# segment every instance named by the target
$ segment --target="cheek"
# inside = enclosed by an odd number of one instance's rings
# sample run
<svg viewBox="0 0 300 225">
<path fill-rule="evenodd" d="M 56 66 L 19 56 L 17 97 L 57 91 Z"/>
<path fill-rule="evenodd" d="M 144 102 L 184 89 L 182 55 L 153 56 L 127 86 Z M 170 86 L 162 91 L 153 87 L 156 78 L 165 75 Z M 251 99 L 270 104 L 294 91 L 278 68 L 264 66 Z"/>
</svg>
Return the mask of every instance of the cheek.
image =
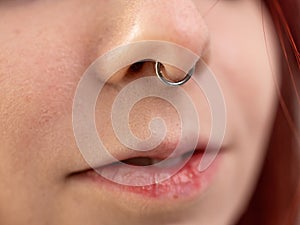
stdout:
<svg viewBox="0 0 300 225">
<path fill-rule="evenodd" d="M 9 9 L 0 4 L 0 13 L 4 21 L 10 21 L 10 23 L 0 23 L 0 30 L 7 35 L 0 36 L 0 66 L 1 108 L 2 125 L 8 137 L 16 142 L 20 141 L 24 144 L 33 140 L 37 132 L 41 135 L 45 135 L 50 129 L 54 121 L 58 119 L 63 115 L 68 115 L 68 121 L 71 122 L 71 112 L 74 93 L 80 78 L 91 62 L 97 57 L 125 38 L 116 29 L 122 18 L 112 17 L 108 13 L 117 14 L 117 10 L 122 10 L 122 6 L 116 7 L 115 11 L 109 10 L 112 6 L 99 3 L 82 5 L 80 1 L 65 1 L 54 3 L 48 2 L 27 4 L 21 7 L 13 6 L 14 14 L 10 13 Z M 95 10 L 95 5 L 105 13 L 98 15 L 99 10 Z M 18 21 L 14 18 L 26 18 Z M 60 13 L 63 8 L 64 14 Z"/>
<path fill-rule="evenodd" d="M 29 50 L 23 55 L 24 59 L 19 60 L 17 55 L 11 55 L 12 60 L 4 65 L 3 70 L 1 73 L 1 93 L 3 101 L 1 102 L 2 110 L 6 115 L 5 120 L 8 127 L 18 127 L 20 132 L 25 132 L 23 128 L 27 127 L 34 132 L 38 129 L 48 125 L 52 120 L 59 116 L 58 114 L 70 111 L 71 107 L 73 91 L 76 86 L 77 75 L 71 71 L 65 71 L 64 65 L 56 65 L 52 68 L 53 62 L 50 61 L 54 59 L 60 60 L 56 57 L 40 57 L 40 54 L 36 59 Z"/>
<path fill-rule="evenodd" d="M 257 145 L 257 149 L 261 149 L 262 145 L 266 144 L 266 140 L 270 130 L 275 112 L 276 92 L 276 83 L 280 86 L 279 69 L 279 50 L 273 26 L 267 12 L 264 12 L 264 26 L 263 28 L 261 11 L 257 10 L 259 6 L 254 2 L 241 2 L 237 4 L 245 4 L 238 13 L 235 8 L 224 5 L 223 11 L 226 9 L 226 18 L 223 13 L 218 13 L 218 7 L 211 11 L 213 19 L 207 18 L 211 34 L 211 51 L 210 64 L 221 84 L 223 90 L 228 112 L 228 121 L 229 131 L 233 132 L 248 144 L 250 140 Z M 220 27 L 221 20 L 223 26 Z"/>
<path fill-rule="evenodd" d="M 108 10 L 104 7 L 112 8 L 110 4 L 86 4 L 82 5 L 80 1 L 68 1 L 52 3 L 47 1 L 42 4 L 35 2 L 22 7 L 14 7 L 11 14 L 10 9 L 0 6 L 0 11 L 3 21 L 9 21 L 9 23 L 0 23 L 0 30 L 7 35 L 0 36 L 0 86 L 1 90 L 0 95 L 1 102 L 0 107 L 0 141 L 2 145 L 0 149 L 0 160 L 6 161 L 0 165 L 3 169 L 8 170 L 13 174 L 16 170 L 20 171 L 24 169 L 33 171 L 33 167 L 38 169 L 42 166 L 50 169 L 56 164 L 55 159 L 70 161 L 71 157 L 76 165 L 77 161 L 83 160 L 78 151 L 71 151 L 77 149 L 72 130 L 72 106 L 74 94 L 79 80 L 86 69 L 95 58 L 125 39 L 124 34 L 116 29 L 122 25 L 122 15 L 127 13 L 117 13 L 125 7 L 112 7 L 116 11 Z M 69 163 L 60 163 L 60 167 L 71 169 Z M 109 13 L 120 16 L 112 17 Z M 100 8 L 98 10 L 92 9 L 96 6 Z M 26 18 L 23 20 L 18 20 L 14 18 Z M 99 16 L 98 11 L 103 12 Z M 33 162 L 32 159 L 40 159 Z M 63 8 L 64 13 L 60 13 Z"/>
<path fill-rule="evenodd" d="M 220 185 L 223 191 L 218 204 L 224 204 L 224 209 L 236 211 L 243 208 L 255 185 L 262 165 L 273 123 L 277 105 L 276 84 L 280 85 L 280 58 L 279 47 L 273 27 L 266 12 L 265 12 L 265 34 L 262 26 L 261 11 L 259 10 L 254 11 L 251 1 L 237 1 L 241 4 L 250 4 L 249 7 L 242 8 L 238 13 L 236 9 L 231 7 L 222 13 L 217 10 L 221 8 L 221 5 L 213 10 L 207 20 L 211 35 L 210 55 L 208 61 L 218 80 L 222 89 L 227 109 L 227 131 L 225 135 L 225 140 L 230 140 L 230 148 L 226 157 L 224 168 L 227 168 L 226 178 Z M 232 202 L 229 208 L 227 202 Z"/>
<path fill-rule="evenodd" d="M 0 107 L 0 140 L 1 144 L 0 151 L 1 166 L 6 173 L 23 176 L 21 171 L 27 171 L 28 176 L 40 168 L 53 168 L 53 165 L 57 165 L 57 158 L 67 153 L 64 151 L 59 150 L 58 146 L 65 142 L 70 144 L 70 135 L 66 130 L 71 128 L 71 112 L 73 95 L 78 82 L 88 63 L 87 59 L 84 55 L 82 50 L 84 44 L 80 44 L 65 37 L 56 39 L 50 37 L 55 34 L 50 32 L 45 33 L 37 38 L 33 37 L 37 34 L 34 32 L 20 36 L 15 36 L 9 44 L 5 44 L 0 54 L 0 86 L 1 90 L 0 95 L 1 102 Z M 72 49 L 68 48 L 66 43 L 71 43 Z M 65 123 L 59 122 L 64 117 Z M 52 39 L 50 43 L 47 38 Z"/>
</svg>

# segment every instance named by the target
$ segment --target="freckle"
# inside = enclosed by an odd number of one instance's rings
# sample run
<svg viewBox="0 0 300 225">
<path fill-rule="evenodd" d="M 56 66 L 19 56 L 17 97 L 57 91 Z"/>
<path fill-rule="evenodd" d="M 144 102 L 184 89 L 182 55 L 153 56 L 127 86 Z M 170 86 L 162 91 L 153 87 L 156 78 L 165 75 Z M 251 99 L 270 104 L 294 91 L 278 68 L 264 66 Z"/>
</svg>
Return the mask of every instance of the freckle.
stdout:
<svg viewBox="0 0 300 225">
<path fill-rule="evenodd" d="M 30 103 L 32 98 L 30 98 L 32 97 L 28 95 L 25 97 L 25 101 L 28 103 Z"/>
<path fill-rule="evenodd" d="M 13 33 L 16 35 L 19 35 L 21 32 L 21 30 L 17 28 L 18 29 L 14 29 Z"/>
</svg>

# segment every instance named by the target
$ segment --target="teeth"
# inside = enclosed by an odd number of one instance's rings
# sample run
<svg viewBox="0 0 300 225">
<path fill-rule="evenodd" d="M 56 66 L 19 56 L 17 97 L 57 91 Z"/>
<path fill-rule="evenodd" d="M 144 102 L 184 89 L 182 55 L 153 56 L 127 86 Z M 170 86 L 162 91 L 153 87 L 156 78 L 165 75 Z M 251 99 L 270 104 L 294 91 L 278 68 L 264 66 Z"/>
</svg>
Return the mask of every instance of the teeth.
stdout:
<svg viewBox="0 0 300 225">
<path fill-rule="evenodd" d="M 161 161 L 163 160 L 155 159 L 151 159 L 151 163 L 152 165 L 160 162 Z"/>
</svg>

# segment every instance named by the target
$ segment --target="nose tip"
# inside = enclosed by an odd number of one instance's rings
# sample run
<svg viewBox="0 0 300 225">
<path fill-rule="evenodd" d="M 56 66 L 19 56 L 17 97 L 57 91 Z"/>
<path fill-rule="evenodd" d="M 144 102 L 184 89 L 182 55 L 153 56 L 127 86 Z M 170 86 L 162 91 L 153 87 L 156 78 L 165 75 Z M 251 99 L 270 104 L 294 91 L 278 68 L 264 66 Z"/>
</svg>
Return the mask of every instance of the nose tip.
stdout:
<svg viewBox="0 0 300 225">
<path fill-rule="evenodd" d="M 133 41 L 146 40 L 155 40 L 172 42 L 188 49 L 200 56 L 207 46 L 208 40 L 208 29 L 199 11 L 192 1 L 188 0 L 158 1 L 159 0 L 145 0 L 135 5 L 136 14 L 134 17 L 134 22 L 131 31 L 131 37 Z"/>
</svg>

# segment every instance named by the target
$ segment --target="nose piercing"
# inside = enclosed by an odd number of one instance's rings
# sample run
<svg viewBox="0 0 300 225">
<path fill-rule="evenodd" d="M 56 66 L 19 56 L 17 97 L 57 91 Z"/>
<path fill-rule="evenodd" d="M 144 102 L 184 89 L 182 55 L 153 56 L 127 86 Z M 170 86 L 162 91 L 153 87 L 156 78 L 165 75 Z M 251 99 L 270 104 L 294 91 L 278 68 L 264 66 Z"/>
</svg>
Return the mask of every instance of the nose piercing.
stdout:
<svg viewBox="0 0 300 225">
<path fill-rule="evenodd" d="M 155 70 L 156 74 L 161 81 L 167 85 L 174 86 L 179 86 L 184 84 L 190 79 L 193 74 L 195 70 L 195 66 L 193 66 L 182 80 L 176 81 L 175 82 L 166 78 L 163 74 L 161 67 L 164 65 L 156 60 L 155 66 Z"/>
</svg>

